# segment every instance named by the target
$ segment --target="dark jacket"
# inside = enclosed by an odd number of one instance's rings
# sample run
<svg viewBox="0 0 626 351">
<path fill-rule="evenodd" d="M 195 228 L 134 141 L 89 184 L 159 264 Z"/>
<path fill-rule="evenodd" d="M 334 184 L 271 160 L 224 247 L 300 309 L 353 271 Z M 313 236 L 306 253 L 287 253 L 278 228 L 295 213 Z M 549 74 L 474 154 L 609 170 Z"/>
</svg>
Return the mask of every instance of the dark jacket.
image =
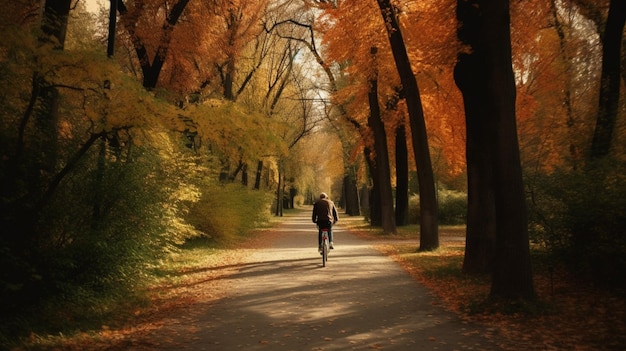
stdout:
<svg viewBox="0 0 626 351">
<path fill-rule="evenodd" d="M 333 202 L 327 198 L 325 198 L 317 201 L 314 205 L 312 215 L 312 220 L 315 224 L 321 221 L 327 221 L 331 223 L 334 223 L 338 221 L 337 211 Z"/>
</svg>

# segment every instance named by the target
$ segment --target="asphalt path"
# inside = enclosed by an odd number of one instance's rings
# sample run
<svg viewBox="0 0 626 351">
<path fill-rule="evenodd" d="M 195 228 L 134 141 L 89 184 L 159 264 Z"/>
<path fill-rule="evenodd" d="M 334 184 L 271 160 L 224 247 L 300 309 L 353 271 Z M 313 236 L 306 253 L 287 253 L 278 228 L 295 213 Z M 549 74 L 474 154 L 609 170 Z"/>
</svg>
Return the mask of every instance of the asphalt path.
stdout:
<svg viewBox="0 0 626 351">
<path fill-rule="evenodd" d="M 267 248 L 255 250 L 227 276 L 221 278 L 228 288 L 226 297 L 208 306 L 199 307 L 177 325 L 179 330 L 186 330 L 174 340 L 159 342 L 158 350 L 270 350 L 275 351 L 330 350 L 498 350 L 496 343 L 481 326 L 464 323 L 456 315 L 443 309 L 433 295 L 415 281 L 394 262 L 371 247 L 371 242 L 360 239 L 343 230 L 340 222 L 333 228 L 335 249 L 331 251 L 326 267 L 322 267 L 321 257 L 317 251 L 316 229 L 310 219 L 308 210 L 286 216 Z"/>
</svg>

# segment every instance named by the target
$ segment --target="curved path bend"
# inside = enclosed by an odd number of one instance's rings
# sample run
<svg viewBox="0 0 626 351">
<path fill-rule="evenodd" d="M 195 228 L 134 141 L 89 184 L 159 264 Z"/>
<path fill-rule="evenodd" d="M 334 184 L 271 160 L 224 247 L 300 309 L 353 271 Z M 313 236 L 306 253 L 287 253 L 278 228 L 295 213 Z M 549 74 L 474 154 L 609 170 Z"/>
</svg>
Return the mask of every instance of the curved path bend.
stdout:
<svg viewBox="0 0 626 351">
<path fill-rule="evenodd" d="M 465 324 L 455 315 L 439 307 L 435 297 L 415 281 L 394 262 L 371 247 L 369 243 L 341 229 L 341 219 L 334 228 L 335 250 L 331 251 L 327 267 L 323 268 L 320 256 L 316 250 L 317 243 L 316 230 L 310 219 L 308 210 L 285 216 L 285 221 L 279 226 L 269 247 L 252 251 L 245 261 L 221 279 L 227 286 L 228 292 L 226 297 L 209 306 L 199 307 L 176 323 L 179 330 L 186 330 L 184 340 L 159 341 L 158 350 L 270 350 L 275 351 L 330 350 L 498 350 L 497 345 L 480 326 Z"/>
</svg>

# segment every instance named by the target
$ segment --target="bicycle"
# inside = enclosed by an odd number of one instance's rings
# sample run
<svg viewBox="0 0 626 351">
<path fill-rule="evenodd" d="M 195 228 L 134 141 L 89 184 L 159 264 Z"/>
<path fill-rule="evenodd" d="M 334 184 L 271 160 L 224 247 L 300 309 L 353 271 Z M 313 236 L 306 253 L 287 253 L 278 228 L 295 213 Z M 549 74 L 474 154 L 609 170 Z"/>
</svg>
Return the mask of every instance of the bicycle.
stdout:
<svg viewBox="0 0 626 351">
<path fill-rule="evenodd" d="M 330 249 L 329 237 L 328 228 L 321 228 L 322 234 L 322 240 L 321 251 L 320 253 L 322 257 L 322 266 L 325 267 L 328 259 L 328 256 Z"/>
</svg>

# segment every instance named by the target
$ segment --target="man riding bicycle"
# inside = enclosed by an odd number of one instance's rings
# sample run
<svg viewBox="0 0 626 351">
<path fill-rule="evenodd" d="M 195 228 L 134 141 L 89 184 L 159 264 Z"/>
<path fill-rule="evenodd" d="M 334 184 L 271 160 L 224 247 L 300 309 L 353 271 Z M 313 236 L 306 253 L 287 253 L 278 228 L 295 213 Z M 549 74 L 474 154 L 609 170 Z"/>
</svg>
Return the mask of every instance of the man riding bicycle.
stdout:
<svg viewBox="0 0 626 351">
<path fill-rule="evenodd" d="M 333 202 L 328 197 L 326 193 L 321 193 L 319 201 L 316 201 L 313 207 L 312 217 L 312 221 L 318 225 L 318 247 L 321 251 L 322 239 L 322 228 L 328 228 L 328 233 L 330 245 L 330 249 L 334 249 L 333 244 L 332 225 L 338 221 L 337 211 Z"/>
</svg>

